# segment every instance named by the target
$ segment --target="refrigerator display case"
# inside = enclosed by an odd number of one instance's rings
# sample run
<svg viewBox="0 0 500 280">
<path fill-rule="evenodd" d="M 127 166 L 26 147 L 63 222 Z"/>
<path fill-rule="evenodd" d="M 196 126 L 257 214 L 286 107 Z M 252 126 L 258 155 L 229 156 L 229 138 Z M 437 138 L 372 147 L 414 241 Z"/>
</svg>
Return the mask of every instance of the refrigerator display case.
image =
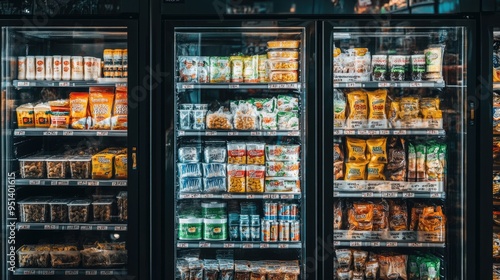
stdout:
<svg viewBox="0 0 500 280">
<path fill-rule="evenodd" d="M 233 275 L 237 280 L 251 277 L 288 277 L 292 279 L 304 279 L 315 276 L 315 271 L 307 271 L 305 263 L 312 250 L 311 243 L 316 238 L 314 201 L 315 193 L 314 167 L 315 117 L 315 84 L 310 82 L 314 77 L 313 65 L 309 65 L 316 48 L 313 32 L 316 23 L 276 22 L 228 22 L 219 24 L 170 22 L 166 27 L 167 46 L 164 61 L 171 72 L 175 73 L 167 84 L 167 92 L 173 92 L 165 108 L 167 124 L 171 125 L 167 138 L 166 206 L 164 223 L 175 228 L 163 228 L 166 235 L 165 251 L 174 256 L 174 261 L 165 267 L 164 278 L 188 279 L 188 275 L 202 275 L 204 266 L 205 277 Z"/>
<path fill-rule="evenodd" d="M 473 160 L 466 151 L 472 145 L 467 135 L 474 135 L 474 99 L 469 99 L 471 84 L 468 78 L 472 73 L 470 42 L 473 26 L 465 21 L 458 24 L 446 21 L 424 26 L 416 20 L 412 22 L 385 22 L 379 27 L 367 27 L 364 21 L 324 24 L 325 95 L 324 100 L 325 149 L 324 234 L 332 237 L 334 252 L 325 267 L 325 279 L 423 279 L 468 279 L 471 267 L 465 256 L 472 253 L 467 244 L 474 229 L 468 214 L 474 202 L 472 191 L 467 183 L 475 172 L 465 164 Z"/>
<path fill-rule="evenodd" d="M 6 264 L 2 272 L 2 279 L 43 279 L 47 276 L 65 278 L 94 276 L 98 279 L 109 279 L 113 277 L 137 277 L 139 248 L 135 241 L 138 236 L 138 184 L 136 154 L 137 138 L 128 132 L 138 126 L 132 117 L 138 113 L 134 110 L 128 111 L 129 66 L 136 67 L 137 45 L 133 40 L 138 28 L 133 22 L 115 21 L 113 26 L 106 22 L 89 21 L 87 26 L 71 27 L 55 21 L 46 27 L 2 26 L 2 177 L 3 249 L 2 254 Z M 130 70 L 131 83 L 135 84 L 137 70 Z"/>
</svg>

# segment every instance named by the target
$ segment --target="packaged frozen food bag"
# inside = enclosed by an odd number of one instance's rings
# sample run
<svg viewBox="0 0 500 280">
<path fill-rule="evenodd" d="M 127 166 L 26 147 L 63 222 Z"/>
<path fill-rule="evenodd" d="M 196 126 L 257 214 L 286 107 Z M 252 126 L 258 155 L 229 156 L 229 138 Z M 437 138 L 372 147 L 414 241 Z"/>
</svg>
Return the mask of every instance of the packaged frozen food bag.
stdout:
<svg viewBox="0 0 500 280">
<path fill-rule="evenodd" d="M 265 150 L 266 144 L 264 143 L 246 143 L 247 153 L 247 164 L 262 165 L 266 164 L 265 163 Z"/>
<path fill-rule="evenodd" d="M 345 180 L 365 180 L 366 176 L 366 163 L 362 162 L 363 163 L 355 163 L 357 162 L 352 163 L 348 162 L 347 164 L 346 162 Z"/>
<path fill-rule="evenodd" d="M 333 179 L 338 180 L 343 179 L 344 175 L 344 156 L 343 147 L 341 142 L 340 139 L 334 139 L 334 174 L 335 178 Z"/>
<path fill-rule="evenodd" d="M 300 157 L 300 145 L 266 145 L 265 149 L 266 153 L 266 159 L 269 161 L 298 161 Z"/>
<path fill-rule="evenodd" d="M 430 254 L 427 254 L 423 256 L 418 256 L 416 261 L 417 263 L 419 279 L 437 280 L 441 279 L 440 272 L 440 267 L 441 267 L 440 263 L 440 259 L 435 256 Z"/>
<path fill-rule="evenodd" d="M 404 140 L 405 139 L 395 136 L 389 137 L 388 142 L 387 153 L 388 163 L 386 167 L 386 176 L 388 180 L 393 181 L 404 181 L 406 177 L 407 164 Z"/>
<path fill-rule="evenodd" d="M 443 81 L 443 76 L 442 72 L 443 68 L 443 57 L 444 53 L 445 45 L 439 44 L 431 44 L 424 51 L 426 63 L 426 79 L 433 81 Z"/>
<path fill-rule="evenodd" d="M 427 143 L 426 152 L 425 172 L 426 176 L 426 181 L 440 181 L 443 177 L 444 172 L 443 168 L 442 163 L 439 158 L 440 147 L 439 143 L 432 141 Z"/>
<path fill-rule="evenodd" d="M 275 177 L 298 177 L 299 175 L 300 167 L 300 163 L 298 162 L 273 162 L 267 161 L 266 164 L 266 176 Z"/>
<path fill-rule="evenodd" d="M 339 230 L 343 229 L 343 200 L 336 200 L 334 203 L 333 213 L 334 217 L 334 221 L 333 226 L 334 230 Z"/>
<path fill-rule="evenodd" d="M 233 116 L 230 112 L 225 112 L 222 106 L 218 111 L 212 112 L 213 111 L 208 111 L 206 118 L 206 125 L 208 129 L 215 129 L 228 130 L 233 128 L 232 121 Z"/>
<path fill-rule="evenodd" d="M 418 241 L 441 242 L 445 242 L 446 224 L 446 217 L 443 212 L 441 206 L 434 207 L 428 207 L 424 208 L 422 213 L 419 218 L 418 231 L 424 233 L 422 234 L 419 233 Z"/>
<path fill-rule="evenodd" d="M 199 145 L 184 145 L 178 148 L 178 158 L 179 162 L 184 163 L 196 163 L 200 162 L 201 154 L 201 146 Z"/>
<path fill-rule="evenodd" d="M 203 279 L 206 280 L 219 280 L 219 264 L 217 260 L 204 260 L 204 273 L 203 271 L 204 276 Z"/>
<path fill-rule="evenodd" d="M 416 149 L 414 143 L 410 142 L 408 144 L 408 157 L 407 155 L 408 161 L 408 181 L 413 182 L 417 181 L 417 158 Z"/>
<path fill-rule="evenodd" d="M 264 166 L 252 165 L 247 165 L 246 168 L 246 192 L 255 193 L 260 193 L 264 192 L 265 178 L 265 168 Z"/>
<path fill-rule="evenodd" d="M 272 98 L 253 98 L 249 101 L 254 107 L 255 105 L 256 110 L 260 112 L 264 112 L 271 113 L 275 111 L 276 105 L 276 98 L 274 97 Z"/>
<path fill-rule="evenodd" d="M 227 147 L 228 163 L 233 164 L 246 164 L 247 155 L 246 144 L 247 143 L 242 142 L 238 142 L 230 141 L 232 142 L 228 142 Z"/>
<path fill-rule="evenodd" d="M 346 114 L 346 100 L 343 93 L 342 92 L 338 90 L 334 90 L 334 128 L 343 128 L 345 124 Z"/>
<path fill-rule="evenodd" d="M 270 71 L 269 74 L 269 81 L 272 82 L 290 83 L 297 82 L 299 81 L 298 72 L 296 71 Z"/>
<path fill-rule="evenodd" d="M 277 107 L 278 111 L 283 112 L 298 111 L 299 109 L 298 105 L 299 103 L 299 99 L 295 97 L 284 95 L 279 95 L 277 101 Z"/>
<path fill-rule="evenodd" d="M 230 58 L 231 72 L 231 82 L 235 83 L 239 83 L 243 82 L 243 78 L 244 60 L 243 56 L 237 55 L 239 56 L 231 56 Z"/>
<path fill-rule="evenodd" d="M 238 165 L 228 164 L 227 167 L 228 192 L 233 192 L 240 193 L 245 192 L 245 172 L 246 170 L 244 165 Z"/>
<path fill-rule="evenodd" d="M 367 156 L 370 163 L 387 163 L 387 151 L 386 153 L 387 147 L 387 138 L 383 137 L 381 138 L 371 138 L 366 140 L 367 152 Z"/>
<path fill-rule="evenodd" d="M 251 56 L 245 56 L 243 59 L 244 65 L 243 72 L 244 82 L 247 83 L 252 83 L 259 82 L 258 65 L 258 55 L 253 55 Z"/>
<path fill-rule="evenodd" d="M 179 81 L 182 82 L 196 82 L 197 80 L 198 57 L 194 56 L 180 56 L 178 57 L 179 67 Z"/>
<path fill-rule="evenodd" d="M 260 121 L 261 121 L 260 125 L 262 130 L 277 130 L 278 128 L 277 117 L 277 113 L 274 113 L 260 112 Z"/>
<path fill-rule="evenodd" d="M 219 177 L 215 178 L 204 178 L 203 181 L 203 190 L 204 192 L 213 193 L 224 192 L 227 190 L 226 183 L 226 177 Z"/>
<path fill-rule="evenodd" d="M 390 124 L 392 127 L 393 128 L 398 128 L 400 127 L 400 123 L 398 122 L 400 118 L 400 102 L 398 101 L 392 101 L 390 104 L 390 106 L 388 112 L 388 117 Z"/>
<path fill-rule="evenodd" d="M 128 124 L 128 106 L 127 91 L 127 87 L 117 87 L 116 90 L 114 103 L 113 108 L 113 115 L 111 119 L 112 130 L 127 130 Z"/>
<path fill-rule="evenodd" d="M 89 92 L 71 92 L 69 96 L 70 104 L 70 118 L 71 128 L 76 129 L 87 129 L 89 125 L 88 118 L 88 112 Z"/>
<path fill-rule="evenodd" d="M 375 163 L 369 162 L 367 168 L 367 180 L 385 180 L 386 178 L 384 174 L 384 170 L 385 164 L 381 163 Z"/>
<path fill-rule="evenodd" d="M 411 210 L 411 219 L 409 229 L 414 231 L 418 230 L 418 225 L 421 214 L 424 212 L 424 209 L 429 207 L 433 209 L 429 209 L 425 211 L 427 212 L 432 212 L 434 211 L 434 207 L 433 206 L 429 206 L 421 203 L 414 203 L 414 204 Z"/>
<path fill-rule="evenodd" d="M 300 180 L 297 179 L 299 178 L 279 177 L 266 177 L 265 180 L 265 191 L 268 192 L 289 192 L 300 193 Z"/>
<path fill-rule="evenodd" d="M 349 113 L 347 119 L 348 120 L 347 127 L 350 128 L 362 128 L 366 127 L 367 120 L 368 114 L 368 102 L 366 93 L 363 91 L 354 91 L 347 93 L 347 97 L 349 106 Z"/>
<path fill-rule="evenodd" d="M 389 205 L 386 200 L 381 200 L 375 203 L 374 202 L 373 223 L 373 229 L 374 231 L 387 230 L 389 227 Z"/>
<path fill-rule="evenodd" d="M 416 180 L 419 181 L 425 181 L 427 176 L 426 175 L 426 162 L 427 146 L 423 143 L 417 143 L 415 148 L 416 152 L 416 172 L 417 170 L 416 176 Z"/>
<path fill-rule="evenodd" d="M 206 178 L 221 177 L 225 177 L 226 175 L 226 164 L 224 163 L 203 163 L 203 176 Z"/>
<path fill-rule="evenodd" d="M 189 275 L 189 266 L 188 262 L 184 259 L 177 259 L 176 266 L 176 279 L 183 280 L 190 280 Z"/>
<path fill-rule="evenodd" d="M 254 106 L 248 103 L 240 103 L 237 108 L 234 117 L 234 128 L 238 130 L 256 130 L 260 128 L 259 123 L 257 111 L 256 111 Z"/>
<path fill-rule="evenodd" d="M 16 109 L 18 126 L 20 128 L 31 128 L 35 127 L 34 112 L 34 108 L 33 104 L 29 103 L 18 106 Z"/>
<path fill-rule="evenodd" d="M 231 72 L 230 62 L 230 58 L 228 57 L 218 57 L 212 56 L 214 57 L 210 57 L 210 83 L 225 83 L 230 82 Z"/>
<path fill-rule="evenodd" d="M 89 101 L 90 109 L 92 120 L 92 126 L 89 128 L 94 129 L 109 130 L 111 127 L 111 120 L 114 98 L 114 88 L 110 87 L 90 87 Z"/>
<path fill-rule="evenodd" d="M 70 104 L 68 99 L 61 99 L 57 100 L 51 101 L 48 102 L 50 106 L 51 110 L 51 123 L 50 128 L 68 129 L 69 128 L 70 120 Z"/>
<path fill-rule="evenodd" d="M 50 105 L 47 103 L 38 103 L 34 108 L 34 115 L 35 127 L 38 128 L 49 128 L 51 123 L 50 122 Z"/>
<path fill-rule="evenodd" d="M 347 137 L 347 162 L 366 163 L 367 161 L 366 155 L 367 145 L 366 140 L 362 139 Z"/>
<path fill-rule="evenodd" d="M 196 178 L 182 178 L 179 180 L 179 184 L 180 188 L 179 191 L 182 192 L 201 192 L 203 188 L 202 187 L 202 179 L 198 177 Z"/>
<path fill-rule="evenodd" d="M 349 230 L 367 231 L 371 231 L 373 227 L 373 203 L 369 202 L 353 202 L 351 206 L 348 209 L 348 216 Z"/>
<path fill-rule="evenodd" d="M 124 153 L 118 154 L 115 156 L 114 165 L 114 178 L 117 179 L 127 179 L 128 175 L 128 156 L 126 152 Z"/>
<path fill-rule="evenodd" d="M 402 97 L 400 101 L 400 113 L 399 115 L 401 119 L 406 121 L 418 118 L 419 114 L 419 99 L 415 97 Z"/>
<path fill-rule="evenodd" d="M 386 104 L 387 94 L 387 90 L 383 89 L 371 92 L 367 92 L 369 108 L 368 121 L 368 127 L 373 128 L 387 128 Z"/>
<path fill-rule="evenodd" d="M 198 83 L 209 83 L 209 59 L 211 59 L 207 56 L 200 56 L 198 58 L 197 75 Z"/>
<path fill-rule="evenodd" d="M 192 128 L 196 130 L 204 130 L 206 126 L 206 118 L 207 110 L 191 110 L 193 122 Z"/>
<path fill-rule="evenodd" d="M 379 269 L 379 265 L 378 261 L 368 261 L 366 264 L 365 276 L 367 280 L 370 280 L 377 279 L 377 277 Z"/>
<path fill-rule="evenodd" d="M 408 210 L 406 202 L 403 200 L 389 200 L 389 229 L 392 231 L 404 231 L 408 230 Z"/>
<path fill-rule="evenodd" d="M 300 45 L 300 40 L 277 40 L 275 41 L 269 41 L 268 40 L 267 45 L 269 49 L 277 49 L 298 49 Z"/>
<path fill-rule="evenodd" d="M 187 130 L 192 129 L 193 127 L 192 114 L 192 110 L 179 110 L 179 123 L 180 129 Z"/>
<path fill-rule="evenodd" d="M 277 115 L 278 129 L 281 130 L 299 130 L 299 116 L 298 112 L 278 112 Z"/>
<path fill-rule="evenodd" d="M 219 266 L 220 272 L 220 280 L 233 280 L 234 278 L 234 260 L 230 259 L 221 259 L 218 257 Z"/>
<path fill-rule="evenodd" d="M 381 254 L 379 255 L 380 275 L 380 279 L 407 279 L 407 275 L 406 271 L 407 265 L 407 255 L 389 255 Z"/>
<path fill-rule="evenodd" d="M 353 250 L 352 252 L 353 256 L 353 266 L 355 271 L 364 271 L 366 268 L 366 263 L 368 255 L 368 252 L 364 251 L 357 250 Z"/>
<path fill-rule="evenodd" d="M 192 177 L 200 177 L 202 176 L 202 172 L 201 165 L 200 163 L 178 163 L 177 165 L 179 178 Z"/>
<path fill-rule="evenodd" d="M 243 280 L 250 280 L 251 272 L 250 265 L 248 261 L 242 260 L 235 260 L 234 263 L 234 280 L 240 279 Z"/>
<path fill-rule="evenodd" d="M 258 71 L 259 81 L 260 83 L 264 83 L 268 82 L 268 78 L 266 69 L 267 65 L 267 54 L 260 54 L 262 55 L 258 55 Z"/>
<path fill-rule="evenodd" d="M 352 250 L 350 249 L 336 249 L 335 252 L 336 257 L 339 264 L 339 268 L 343 270 L 349 270 L 353 261 Z"/>
<path fill-rule="evenodd" d="M 211 144 L 207 144 L 204 149 L 203 156 L 204 154 L 204 162 L 209 163 L 225 163 L 226 161 L 227 155 L 227 151 L 225 146 L 222 146 L 226 143 L 222 143 L 218 144 L 215 143 Z"/>
</svg>

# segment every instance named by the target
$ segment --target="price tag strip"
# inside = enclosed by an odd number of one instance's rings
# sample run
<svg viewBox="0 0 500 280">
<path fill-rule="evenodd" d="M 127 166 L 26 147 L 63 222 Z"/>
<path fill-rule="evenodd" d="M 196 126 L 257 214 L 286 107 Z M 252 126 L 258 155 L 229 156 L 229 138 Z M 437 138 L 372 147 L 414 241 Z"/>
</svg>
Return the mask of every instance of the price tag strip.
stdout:
<svg viewBox="0 0 500 280">
<path fill-rule="evenodd" d="M 334 191 L 355 192 L 364 192 L 368 191 L 373 192 L 419 192 L 442 193 L 444 190 L 444 182 L 411 182 L 389 181 L 372 181 L 364 180 L 354 181 L 338 180 L 334 180 L 333 185 Z M 402 197 L 411 196 L 410 194 L 407 194 Z M 390 197 L 392 196 L 382 195 L 380 196 L 386 197 Z M 362 197 L 369 197 L 366 195 Z"/>
</svg>

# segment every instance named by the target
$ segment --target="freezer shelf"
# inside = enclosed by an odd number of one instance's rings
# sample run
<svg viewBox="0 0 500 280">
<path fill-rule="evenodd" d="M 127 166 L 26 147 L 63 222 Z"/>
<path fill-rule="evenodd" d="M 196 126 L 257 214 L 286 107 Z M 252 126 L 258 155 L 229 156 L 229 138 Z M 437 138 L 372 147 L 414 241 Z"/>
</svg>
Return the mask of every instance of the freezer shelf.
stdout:
<svg viewBox="0 0 500 280">
<path fill-rule="evenodd" d="M 358 129 L 334 129 L 334 135 L 337 136 L 363 135 L 368 135 L 366 136 L 373 135 L 425 135 L 442 136 L 446 135 L 446 131 L 443 129 Z"/>
<path fill-rule="evenodd" d="M 128 273 L 127 269 L 43 269 L 39 268 L 35 269 L 25 268 L 16 268 L 13 274 L 16 275 L 35 275 L 39 276 L 46 275 L 78 275 L 91 276 L 95 276 L 102 275 L 100 276 L 121 275 L 127 275 Z"/>
<path fill-rule="evenodd" d="M 219 83 L 209 84 L 187 83 L 183 83 L 179 82 L 176 83 L 178 92 L 181 92 L 186 90 L 195 89 L 288 89 L 299 90 L 303 87 L 301 83 Z"/>
<path fill-rule="evenodd" d="M 278 199 L 301 199 L 301 193 L 291 194 L 284 194 L 270 193 L 248 194 L 224 193 L 219 194 L 203 193 L 181 193 L 178 195 L 178 199 L 229 199 Z"/>
<path fill-rule="evenodd" d="M 15 179 L 15 185 L 18 186 L 26 185 L 55 186 L 127 186 L 127 180 L 85 180 L 63 179 L 59 180 L 49 179 Z"/>
<path fill-rule="evenodd" d="M 436 82 L 432 81 L 422 81 L 414 82 L 408 81 L 404 82 L 382 81 L 384 82 L 372 81 L 368 81 L 366 82 L 334 82 L 333 87 L 336 88 L 441 88 L 445 87 L 445 82 L 443 81 Z"/>
<path fill-rule="evenodd" d="M 421 193 L 417 192 L 398 192 L 392 191 L 394 192 L 334 192 L 333 197 L 340 198 L 399 198 L 436 198 L 441 199 L 446 198 L 446 192 L 425 192 Z"/>
<path fill-rule="evenodd" d="M 409 248 L 445 248 L 447 244 L 443 243 L 418 242 L 407 242 L 397 241 L 399 242 L 392 241 L 388 242 L 384 241 L 383 242 L 379 241 L 334 241 L 334 246 L 339 246 L 362 247 L 389 247 L 396 248 L 394 247 Z"/>
<path fill-rule="evenodd" d="M 46 129 L 33 128 L 29 129 L 14 129 L 14 136 L 77 136 L 96 137 L 100 136 L 121 137 L 127 137 L 127 130 L 84 130 L 62 129 Z"/>
<path fill-rule="evenodd" d="M 214 242 L 206 241 L 194 241 L 189 242 L 183 241 L 178 241 L 177 244 L 177 248 L 224 248 L 247 249 L 268 249 L 266 248 L 275 249 L 302 249 L 302 242 L 230 242 L 218 241 Z"/>
<path fill-rule="evenodd" d="M 349 181 L 341 180 L 334 180 L 333 185 L 334 191 L 355 192 L 365 191 L 370 192 L 386 192 L 390 191 L 392 192 L 397 191 L 413 193 L 426 192 L 436 193 L 440 193 L 444 191 L 444 182 L 416 182 L 394 181 L 386 181 L 364 180 Z"/>
<path fill-rule="evenodd" d="M 117 78 L 107 79 L 103 78 L 96 81 L 54 81 L 32 80 L 13 80 L 13 86 L 17 88 L 36 87 L 89 87 L 93 86 L 110 87 L 116 87 L 127 86 L 127 78 Z"/>
<path fill-rule="evenodd" d="M 16 223 L 17 230 L 51 230 L 74 231 L 127 231 L 127 224 L 97 224 L 75 223 Z"/>
<path fill-rule="evenodd" d="M 276 130 L 256 131 L 237 131 L 231 130 L 233 131 L 207 130 L 178 130 L 178 135 L 181 136 L 239 136 L 300 136 L 300 131 L 280 131 Z"/>
</svg>

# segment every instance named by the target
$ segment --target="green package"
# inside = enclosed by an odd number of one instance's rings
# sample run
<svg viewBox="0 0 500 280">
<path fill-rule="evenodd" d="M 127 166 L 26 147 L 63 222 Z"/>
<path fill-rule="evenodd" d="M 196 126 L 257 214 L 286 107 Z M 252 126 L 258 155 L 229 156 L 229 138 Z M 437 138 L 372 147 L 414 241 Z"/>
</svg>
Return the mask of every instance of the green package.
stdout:
<svg viewBox="0 0 500 280">
<path fill-rule="evenodd" d="M 277 117 L 278 125 L 278 129 L 281 130 L 299 130 L 299 117 L 297 112 L 278 112 Z"/>
</svg>

